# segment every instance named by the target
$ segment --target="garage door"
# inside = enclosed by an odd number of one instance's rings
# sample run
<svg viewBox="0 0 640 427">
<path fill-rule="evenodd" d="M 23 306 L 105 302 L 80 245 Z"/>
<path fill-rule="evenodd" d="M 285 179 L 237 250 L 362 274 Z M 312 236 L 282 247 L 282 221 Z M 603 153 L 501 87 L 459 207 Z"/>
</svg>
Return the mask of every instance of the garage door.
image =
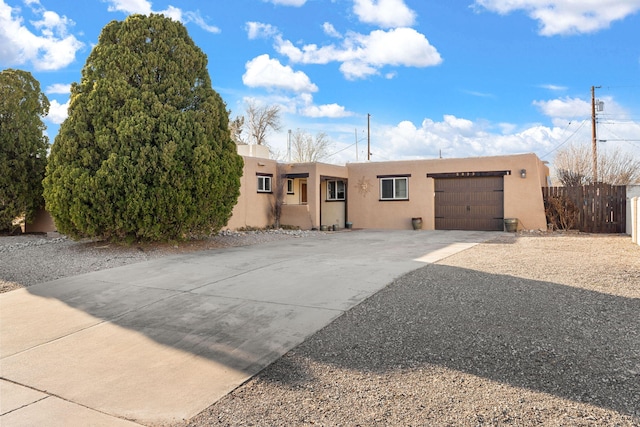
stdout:
<svg viewBox="0 0 640 427">
<path fill-rule="evenodd" d="M 504 181 L 503 176 L 489 176 L 483 177 L 446 178 L 435 179 L 435 228 L 441 230 L 472 230 L 503 231 L 504 205 Z"/>
</svg>

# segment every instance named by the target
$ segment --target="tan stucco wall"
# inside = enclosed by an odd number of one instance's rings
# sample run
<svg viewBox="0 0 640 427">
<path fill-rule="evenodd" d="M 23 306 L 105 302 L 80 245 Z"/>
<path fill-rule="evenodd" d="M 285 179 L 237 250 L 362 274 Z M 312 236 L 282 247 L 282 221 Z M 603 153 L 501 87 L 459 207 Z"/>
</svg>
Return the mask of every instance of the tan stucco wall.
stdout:
<svg viewBox="0 0 640 427">
<path fill-rule="evenodd" d="M 320 163 L 294 163 L 280 166 L 286 174 L 308 174 L 308 178 L 294 178 L 294 194 L 286 194 L 286 186 L 284 187 L 285 195 L 285 204 L 282 211 L 281 224 L 299 227 L 303 229 L 319 228 L 321 220 L 321 209 L 327 209 L 326 213 L 331 221 L 336 221 L 340 227 L 344 227 L 345 223 L 344 202 L 326 202 L 326 184 L 323 179 L 330 177 L 347 180 L 347 168 L 343 166 L 332 165 Z M 273 194 L 257 193 L 257 173 L 272 174 L 272 186 L 274 190 L 278 179 L 278 161 L 263 158 L 249 157 L 244 157 L 243 175 L 241 179 L 240 197 L 226 229 L 236 229 L 248 226 L 255 227 L 266 227 L 275 223 L 272 213 Z M 301 185 L 303 181 L 307 183 L 307 204 L 302 204 L 300 199 Z M 342 214 L 339 213 L 339 205 L 342 209 Z"/>
<path fill-rule="evenodd" d="M 348 172 L 347 168 L 343 166 L 320 163 L 295 163 L 287 166 L 287 173 L 294 174 L 308 174 L 308 177 L 303 179 L 307 181 L 307 205 L 308 209 L 307 214 L 310 219 L 311 224 L 311 228 L 318 228 L 322 225 L 331 225 L 335 223 L 326 221 L 338 221 L 339 227 L 344 227 L 345 217 L 344 212 L 340 215 L 336 216 L 340 205 L 344 211 L 344 203 L 338 202 L 326 202 L 326 179 L 331 178 L 342 179 L 346 181 L 348 177 Z M 299 204 L 299 194 L 294 194 L 291 198 L 287 197 L 287 204 Z M 296 178 L 294 187 L 296 192 L 299 192 L 299 183 L 302 179 Z M 281 223 L 289 225 L 301 225 L 295 224 L 291 224 L 284 221 L 285 217 Z M 328 215 L 325 221 L 325 215 Z"/>
<path fill-rule="evenodd" d="M 270 153 L 269 148 L 263 145 L 251 144 L 243 145 L 237 145 L 237 153 L 244 157 L 249 157 L 269 159 L 270 157 Z"/>
<path fill-rule="evenodd" d="M 243 174 L 241 181 L 240 195 L 237 203 L 232 212 L 232 216 L 225 229 L 236 229 L 248 226 L 263 228 L 272 225 L 274 220 L 272 213 L 273 194 L 269 193 L 257 193 L 257 173 L 272 174 L 272 188 L 275 186 L 277 177 L 277 161 L 268 159 L 252 157 L 243 157 L 244 161 Z"/>
<path fill-rule="evenodd" d="M 327 180 L 321 183 L 321 225 L 325 225 L 329 226 L 335 225 L 341 228 L 345 228 L 346 216 L 346 201 L 327 201 Z"/>
<path fill-rule="evenodd" d="M 547 229 L 541 187 L 546 185 L 546 176 L 549 169 L 533 154 L 518 155 L 457 159 L 439 159 L 407 161 L 356 163 L 346 165 L 349 171 L 348 205 L 348 219 L 357 228 L 412 229 L 411 217 L 423 217 L 423 229 L 435 229 L 434 208 L 434 180 L 425 175 L 435 173 L 498 171 L 509 170 L 511 174 L 504 177 L 504 218 L 519 218 L 520 228 L 533 229 Z M 410 173 L 409 184 L 409 201 L 380 201 L 380 192 L 378 175 L 405 175 Z M 521 169 L 527 169 L 526 178 L 520 178 Z"/>
</svg>

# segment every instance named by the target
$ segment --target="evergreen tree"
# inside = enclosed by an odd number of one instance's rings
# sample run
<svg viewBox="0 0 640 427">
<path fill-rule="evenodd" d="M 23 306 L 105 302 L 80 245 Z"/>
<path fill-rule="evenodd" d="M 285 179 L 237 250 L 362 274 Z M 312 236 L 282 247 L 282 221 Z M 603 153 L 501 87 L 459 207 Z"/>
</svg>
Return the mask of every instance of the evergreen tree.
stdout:
<svg viewBox="0 0 640 427">
<path fill-rule="evenodd" d="M 104 28 L 83 69 L 81 83 L 72 85 L 68 118 L 63 123 L 52 147 L 44 185 L 45 200 L 59 230 L 73 237 L 96 237 L 111 240 L 169 240 L 208 235 L 226 225 L 239 195 L 242 161 L 230 136 L 226 106 L 218 93 L 212 89 L 205 55 L 192 41 L 183 25 L 161 15 L 132 15 L 122 22 L 113 21 Z"/>
<path fill-rule="evenodd" d="M 39 82 L 27 71 L 7 69 L 0 72 L 0 230 L 11 230 L 13 220 L 23 215 L 29 221 L 37 209 L 44 205 L 42 194 L 42 182 L 45 170 L 48 139 L 44 133 L 45 127 L 42 118 L 48 114 L 49 102 L 46 96 L 41 92 Z"/>
</svg>

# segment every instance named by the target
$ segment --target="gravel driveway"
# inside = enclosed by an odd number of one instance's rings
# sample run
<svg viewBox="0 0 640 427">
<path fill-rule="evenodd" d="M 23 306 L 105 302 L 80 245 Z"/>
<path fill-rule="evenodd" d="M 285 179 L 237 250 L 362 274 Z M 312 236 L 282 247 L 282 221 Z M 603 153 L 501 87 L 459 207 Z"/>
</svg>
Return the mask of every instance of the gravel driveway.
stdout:
<svg viewBox="0 0 640 427">
<path fill-rule="evenodd" d="M 230 394 L 181 426 L 288 426 L 292 425 L 357 426 L 482 426 L 486 425 L 549 426 L 640 426 L 640 248 L 627 236 L 505 234 L 501 237 L 405 275 L 326 327 Z M 147 259 L 179 251 L 200 249 L 202 245 L 121 248 L 97 243 L 78 243 L 62 240 L 23 244 L 25 239 L 0 237 L 0 287 L 5 290 L 68 275 Z M 214 247 L 254 243 L 277 238 L 306 237 L 297 235 L 247 235 L 223 236 L 205 244 Z M 24 259 L 36 259 L 29 269 Z"/>
</svg>

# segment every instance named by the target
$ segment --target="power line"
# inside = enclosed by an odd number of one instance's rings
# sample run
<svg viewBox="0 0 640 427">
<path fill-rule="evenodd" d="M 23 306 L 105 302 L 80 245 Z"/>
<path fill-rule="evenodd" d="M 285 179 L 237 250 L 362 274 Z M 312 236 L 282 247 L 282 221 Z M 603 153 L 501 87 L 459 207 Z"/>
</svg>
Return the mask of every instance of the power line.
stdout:
<svg viewBox="0 0 640 427">
<path fill-rule="evenodd" d="M 354 144 L 349 145 L 344 148 L 337 151 L 329 155 L 325 156 L 325 158 L 328 158 L 336 155 L 343 151 L 344 151 L 356 145 L 356 143 L 352 143 Z"/>
<path fill-rule="evenodd" d="M 588 120 L 583 120 L 578 128 L 566 139 L 561 143 L 555 147 L 550 151 L 542 156 L 541 155 L 541 159 L 544 158 L 558 149 L 572 138 L 584 125 L 587 121 Z"/>
<path fill-rule="evenodd" d="M 632 142 L 640 142 L 640 140 L 634 139 L 628 139 L 622 138 L 615 132 L 607 126 L 604 126 L 610 133 L 614 135 L 617 139 L 606 139 L 603 141 L 622 142 L 628 142 L 635 147 L 636 147 L 640 148 L 640 146 L 637 145 Z"/>
</svg>

